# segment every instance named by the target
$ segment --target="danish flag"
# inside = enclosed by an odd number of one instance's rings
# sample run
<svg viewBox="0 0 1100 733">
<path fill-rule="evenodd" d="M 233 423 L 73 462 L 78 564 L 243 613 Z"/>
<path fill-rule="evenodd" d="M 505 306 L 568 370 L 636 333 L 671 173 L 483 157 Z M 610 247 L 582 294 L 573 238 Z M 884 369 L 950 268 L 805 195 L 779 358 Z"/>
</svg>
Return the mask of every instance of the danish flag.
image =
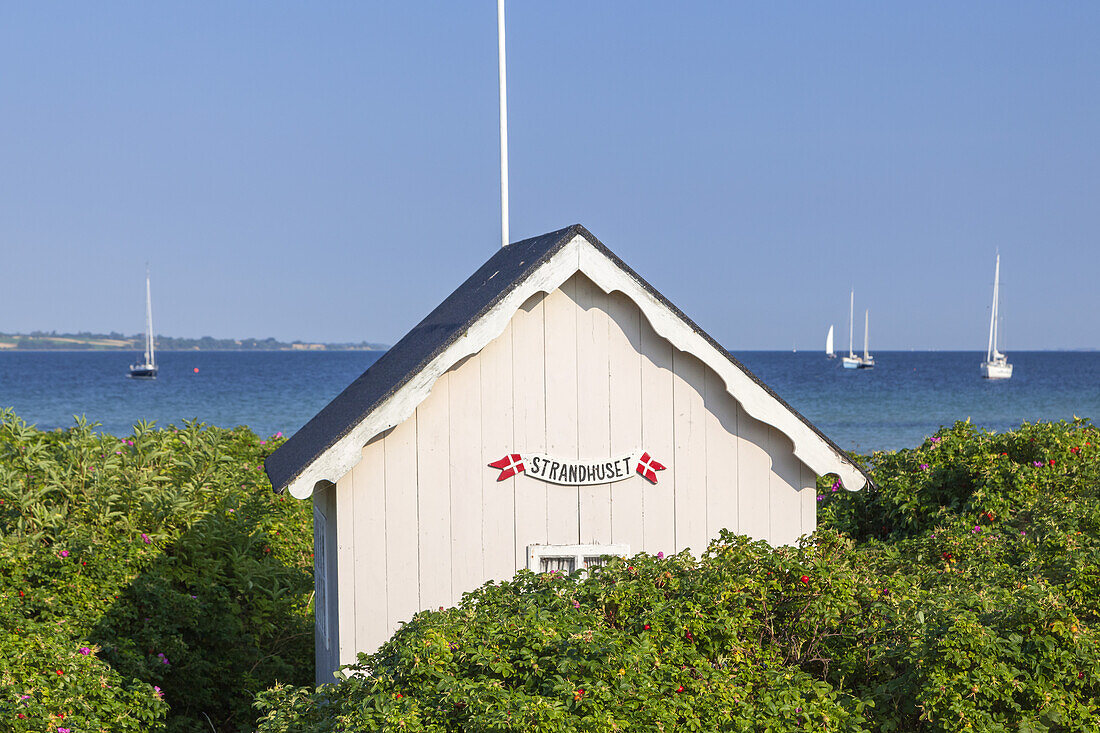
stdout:
<svg viewBox="0 0 1100 733">
<path fill-rule="evenodd" d="M 636 470 L 641 476 L 653 484 L 657 483 L 656 471 L 666 470 L 666 467 L 655 460 L 645 451 L 639 459 Z"/>
<path fill-rule="evenodd" d="M 510 478 L 518 473 L 526 471 L 521 454 L 514 453 L 505 456 L 505 457 L 487 465 L 502 470 L 497 480 L 498 482 Z"/>
</svg>

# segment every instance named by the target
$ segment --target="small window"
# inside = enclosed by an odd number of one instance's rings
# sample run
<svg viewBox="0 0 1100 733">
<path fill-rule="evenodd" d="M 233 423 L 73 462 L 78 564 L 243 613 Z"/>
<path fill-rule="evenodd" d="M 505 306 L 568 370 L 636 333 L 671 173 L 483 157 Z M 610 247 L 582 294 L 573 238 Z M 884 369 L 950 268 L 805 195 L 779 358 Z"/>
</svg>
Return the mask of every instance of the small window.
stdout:
<svg viewBox="0 0 1100 733">
<path fill-rule="evenodd" d="M 528 545 L 528 569 L 538 573 L 558 572 L 569 574 L 578 569 L 586 569 L 606 565 L 606 556 L 615 556 L 624 557 L 630 554 L 629 546 L 624 544 L 612 545 Z"/>
</svg>

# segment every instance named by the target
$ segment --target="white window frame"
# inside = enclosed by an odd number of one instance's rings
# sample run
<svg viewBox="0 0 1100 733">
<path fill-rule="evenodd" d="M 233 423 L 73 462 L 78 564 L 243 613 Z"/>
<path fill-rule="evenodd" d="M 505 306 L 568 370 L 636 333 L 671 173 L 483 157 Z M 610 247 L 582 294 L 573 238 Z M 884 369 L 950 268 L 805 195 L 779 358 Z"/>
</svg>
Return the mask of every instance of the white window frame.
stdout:
<svg viewBox="0 0 1100 733">
<path fill-rule="evenodd" d="M 628 544 L 611 544 L 607 545 L 587 544 L 575 544 L 573 545 L 528 545 L 527 550 L 527 568 L 533 572 L 537 573 L 541 572 L 542 559 L 547 558 L 569 558 L 574 560 L 574 571 L 578 569 L 587 570 L 588 566 L 585 561 L 585 557 L 604 556 L 628 557 L 631 551 Z"/>
</svg>

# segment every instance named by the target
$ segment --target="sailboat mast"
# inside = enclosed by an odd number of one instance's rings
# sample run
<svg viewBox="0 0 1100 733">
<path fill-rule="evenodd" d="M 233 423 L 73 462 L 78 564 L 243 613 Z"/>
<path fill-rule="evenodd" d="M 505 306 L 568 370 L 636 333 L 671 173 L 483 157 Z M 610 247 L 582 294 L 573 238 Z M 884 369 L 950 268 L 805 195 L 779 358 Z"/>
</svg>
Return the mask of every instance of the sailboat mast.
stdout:
<svg viewBox="0 0 1100 733">
<path fill-rule="evenodd" d="M 854 316 L 854 288 L 851 292 L 850 307 L 849 330 L 849 357 L 854 357 L 853 344 Z"/>
<path fill-rule="evenodd" d="M 147 268 L 146 289 L 147 300 L 146 307 L 146 351 L 145 349 L 146 364 L 153 364 L 154 350 L 152 318 L 150 281 L 148 269 Z"/>
<path fill-rule="evenodd" d="M 991 310 L 991 317 L 989 333 L 989 342 L 987 352 L 987 361 L 992 361 L 996 348 L 996 325 L 998 305 L 999 289 L 999 252 L 996 257 L 995 273 L 995 277 Z"/>
</svg>

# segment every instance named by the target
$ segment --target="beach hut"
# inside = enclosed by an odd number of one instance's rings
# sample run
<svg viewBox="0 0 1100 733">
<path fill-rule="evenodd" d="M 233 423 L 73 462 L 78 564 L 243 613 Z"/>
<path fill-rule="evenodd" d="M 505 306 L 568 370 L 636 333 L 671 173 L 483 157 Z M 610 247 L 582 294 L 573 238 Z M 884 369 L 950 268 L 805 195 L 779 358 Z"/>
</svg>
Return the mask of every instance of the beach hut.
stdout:
<svg viewBox="0 0 1100 733">
<path fill-rule="evenodd" d="M 419 610 L 448 606 L 487 581 L 511 578 L 520 568 L 577 570 L 605 555 L 701 550 L 724 528 L 781 546 L 816 528 L 816 477 L 834 473 L 846 489 L 864 487 L 867 478 L 850 458 L 584 228 L 574 226 L 503 247 L 407 335 L 266 460 L 266 470 L 275 490 L 313 501 L 317 681 L 331 681 L 333 670 L 376 648 Z"/>
</svg>

